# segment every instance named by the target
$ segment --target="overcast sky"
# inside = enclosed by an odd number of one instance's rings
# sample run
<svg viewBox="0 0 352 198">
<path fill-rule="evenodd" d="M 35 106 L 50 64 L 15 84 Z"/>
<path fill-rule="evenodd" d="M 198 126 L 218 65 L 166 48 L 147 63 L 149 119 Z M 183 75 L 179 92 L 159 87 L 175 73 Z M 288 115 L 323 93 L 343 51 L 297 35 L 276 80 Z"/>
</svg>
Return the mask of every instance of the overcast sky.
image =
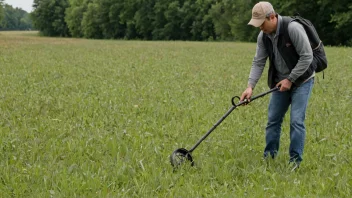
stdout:
<svg viewBox="0 0 352 198">
<path fill-rule="evenodd" d="M 31 12 L 32 10 L 32 8 L 33 0 L 6 0 L 4 1 L 7 5 L 8 4 L 15 8 L 17 7 L 22 9 L 28 12 Z"/>
</svg>

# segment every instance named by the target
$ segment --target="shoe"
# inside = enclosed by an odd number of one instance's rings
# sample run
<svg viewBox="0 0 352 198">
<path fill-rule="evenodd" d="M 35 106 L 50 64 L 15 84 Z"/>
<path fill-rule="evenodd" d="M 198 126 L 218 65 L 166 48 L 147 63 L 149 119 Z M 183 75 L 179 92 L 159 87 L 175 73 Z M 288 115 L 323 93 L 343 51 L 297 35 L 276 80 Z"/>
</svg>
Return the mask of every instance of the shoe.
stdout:
<svg viewBox="0 0 352 198">
<path fill-rule="evenodd" d="M 290 160 L 289 165 L 290 171 L 293 172 L 298 170 L 300 166 L 300 162 L 294 161 L 293 162 L 291 161 Z"/>
<path fill-rule="evenodd" d="M 269 154 L 271 158 L 274 159 L 275 159 L 278 154 L 279 153 L 275 150 L 276 151 L 272 151 L 268 152 L 269 151 L 264 152 L 263 157 L 265 159 L 267 159 L 269 156 Z"/>
</svg>

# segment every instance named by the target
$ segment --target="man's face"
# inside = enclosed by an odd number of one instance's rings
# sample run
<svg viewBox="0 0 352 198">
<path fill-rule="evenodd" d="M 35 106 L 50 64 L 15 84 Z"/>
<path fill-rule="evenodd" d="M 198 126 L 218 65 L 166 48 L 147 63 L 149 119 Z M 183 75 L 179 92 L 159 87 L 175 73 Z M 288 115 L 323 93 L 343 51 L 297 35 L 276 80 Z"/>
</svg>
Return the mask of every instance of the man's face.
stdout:
<svg viewBox="0 0 352 198">
<path fill-rule="evenodd" d="M 259 27 L 264 33 L 269 34 L 270 34 L 276 31 L 276 26 L 277 28 L 276 24 L 277 24 L 276 22 L 277 20 L 275 16 L 271 16 L 268 18 L 266 18 L 262 25 Z"/>
</svg>

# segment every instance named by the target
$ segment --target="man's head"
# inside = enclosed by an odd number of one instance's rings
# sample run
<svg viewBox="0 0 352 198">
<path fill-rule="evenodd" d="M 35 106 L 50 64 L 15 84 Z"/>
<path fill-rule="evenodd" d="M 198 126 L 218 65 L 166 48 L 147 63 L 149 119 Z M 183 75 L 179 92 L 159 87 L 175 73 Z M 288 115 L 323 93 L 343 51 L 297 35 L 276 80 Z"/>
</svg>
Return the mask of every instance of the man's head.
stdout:
<svg viewBox="0 0 352 198">
<path fill-rule="evenodd" d="M 260 27 L 261 30 L 265 33 L 271 33 L 276 31 L 277 24 L 277 20 L 275 12 L 272 5 L 268 2 L 259 2 L 253 7 L 252 12 L 252 18 L 248 24 L 249 25 L 251 25 L 255 27 Z"/>
</svg>

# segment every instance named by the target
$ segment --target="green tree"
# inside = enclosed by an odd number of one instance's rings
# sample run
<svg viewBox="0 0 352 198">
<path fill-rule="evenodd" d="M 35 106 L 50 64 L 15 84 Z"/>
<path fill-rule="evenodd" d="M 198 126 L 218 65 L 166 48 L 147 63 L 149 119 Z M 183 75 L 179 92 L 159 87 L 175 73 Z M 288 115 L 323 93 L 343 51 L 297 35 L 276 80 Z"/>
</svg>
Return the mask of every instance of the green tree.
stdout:
<svg viewBox="0 0 352 198">
<path fill-rule="evenodd" d="M 26 12 L 24 12 L 20 20 L 20 29 L 23 30 L 29 30 L 33 28 L 32 25 L 32 20 L 31 22 L 30 14 Z"/>
<path fill-rule="evenodd" d="M 249 41 L 254 42 L 258 39 L 257 38 L 259 32 L 259 29 L 252 26 L 248 25 L 249 20 L 250 22 L 252 11 L 252 7 L 258 2 L 251 0 L 253 1 L 247 0 L 237 0 L 237 2 L 233 9 L 233 14 L 232 18 L 230 22 L 231 30 L 231 34 L 236 41 Z"/>
<path fill-rule="evenodd" d="M 3 29 L 14 30 L 19 27 L 20 19 L 21 17 L 20 13 L 15 10 L 11 5 L 5 4 L 3 10 L 4 8 L 4 18 L 1 25 Z"/>
<path fill-rule="evenodd" d="M 218 38 L 222 40 L 231 40 L 235 39 L 231 32 L 231 24 L 233 17 L 235 13 L 235 4 L 233 1 L 229 0 L 222 0 L 224 1 L 219 1 L 212 5 L 212 7 L 210 11 L 210 15 L 214 24 L 215 31 Z"/>
<path fill-rule="evenodd" d="M 83 37 L 82 26 L 82 22 L 84 13 L 87 11 L 88 3 L 89 3 L 93 0 L 69 0 L 69 6 L 66 10 L 65 21 L 67 24 L 70 34 L 74 37 Z"/>
<path fill-rule="evenodd" d="M 351 33 L 352 29 L 352 2 L 348 0 L 341 0 L 337 2 L 330 2 L 330 4 L 324 3 L 324 1 L 320 1 L 320 2 L 324 8 L 328 8 L 332 9 L 331 14 L 331 19 L 329 22 L 331 23 L 330 28 L 331 29 L 325 30 L 324 31 L 324 32 L 328 32 L 329 37 L 325 38 L 327 40 L 331 42 L 327 42 L 328 44 L 335 45 L 343 45 L 352 46 L 352 37 Z"/>
<path fill-rule="evenodd" d="M 103 37 L 107 39 L 112 39 L 123 38 L 125 33 L 126 28 L 125 24 L 121 22 L 121 18 L 120 15 L 123 11 L 124 5 L 124 0 L 102 0 L 98 2 L 101 9 L 100 18 L 101 16 L 101 26 Z"/>
<path fill-rule="evenodd" d="M 124 24 L 125 28 L 126 26 L 124 38 L 127 39 L 131 39 L 138 38 L 139 36 L 137 32 L 135 19 L 134 18 L 136 12 L 138 8 L 137 6 L 138 6 L 137 2 L 134 0 L 124 0 L 122 5 L 123 5 L 122 9 L 119 15 L 121 25 L 122 24 Z"/>
<path fill-rule="evenodd" d="M 195 16 L 192 22 L 190 33 L 191 33 L 192 40 L 216 40 L 216 35 L 214 25 L 211 16 L 209 12 L 212 6 L 215 2 L 215 0 L 196 0 L 193 5 L 195 10 Z"/>
<path fill-rule="evenodd" d="M 3 30 L 25 30 L 32 29 L 32 23 L 30 19 L 29 14 L 25 11 L 19 8 L 13 8 L 11 5 L 5 4 L 3 8 L 4 13 L 4 17 L 1 23 L 0 24 L 0 28 Z"/>
<path fill-rule="evenodd" d="M 164 14 L 167 9 L 168 5 L 168 3 L 167 5 L 168 0 L 156 0 L 155 4 L 153 8 L 154 15 L 154 19 L 152 23 L 153 28 L 152 33 L 152 39 L 155 40 L 161 40 L 165 39 L 164 27 L 167 22 L 167 20 L 165 14 Z"/>
<path fill-rule="evenodd" d="M 155 0 L 138 0 L 137 3 L 137 9 L 133 18 L 135 22 L 135 25 L 137 33 L 143 39 L 148 40 L 152 40 L 153 23 L 155 16 L 154 17 L 153 7 L 154 9 Z"/>
<path fill-rule="evenodd" d="M 82 22 L 82 31 L 85 38 L 90 38 L 99 39 L 103 38 L 103 36 L 101 26 L 101 10 L 98 3 L 94 1 L 93 2 L 88 4 L 87 10 L 88 11 L 84 12 Z"/>
<path fill-rule="evenodd" d="M 4 17 L 4 7 L 3 9 L 4 4 L 4 0 L 0 0 L 0 23 L 1 23 Z"/>
<path fill-rule="evenodd" d="M 124 0 L 114 0 L 114 2 L 110 8 L 109 11 L 109 24 L 108 24 L 102 28 L 104 28 L 104 35 L 107 35 L 111 37 L 112 38 L 124 38 L 127 27 L 126 23 L 124 23 L 122 19 L 121 14 L 123 12 L 124 6 Z"/>
<path fill-rule="evenodd" d="M 166 20 L 167 21 L 163 29 L 165 37 L 164 39 L 169 40 L 178 40 L 182 38 L 181 35 L 182 33 L 180 28 L 182 23 L 183 17 L 181 10 L 180 11 L 181 6 L 179 1 L 177 0 L 170 2 L 166 11 L 164 12 Z"/>
<path fill-rule="evenodd" d="M 50 36 L 61 36 L 63 37 L 70 36 L 68 27 L 65 21 L 65 11 L 69 5 L 68 0 L 34 0 L 33 6 L 34 10 L 31 14 L 31 17 L 34 25 L 43 35 Z"/>
<path fill-rule="evenodd" d="M 194 30 L 193 31 L 195 21 L 196 21 L 196 17 L 198 13 L 198 10 L 195 3 L 196 3 L 196 0 L 185 0 L 179 11 L 181 16 L 183 16 L 181 22 L 179 29 L 180 29 L 180 36 L 179 34 L 180 39 L 185 40 L 195 40 L 195 38 L 198 32 L 197 32 Z"/>
</svg>

